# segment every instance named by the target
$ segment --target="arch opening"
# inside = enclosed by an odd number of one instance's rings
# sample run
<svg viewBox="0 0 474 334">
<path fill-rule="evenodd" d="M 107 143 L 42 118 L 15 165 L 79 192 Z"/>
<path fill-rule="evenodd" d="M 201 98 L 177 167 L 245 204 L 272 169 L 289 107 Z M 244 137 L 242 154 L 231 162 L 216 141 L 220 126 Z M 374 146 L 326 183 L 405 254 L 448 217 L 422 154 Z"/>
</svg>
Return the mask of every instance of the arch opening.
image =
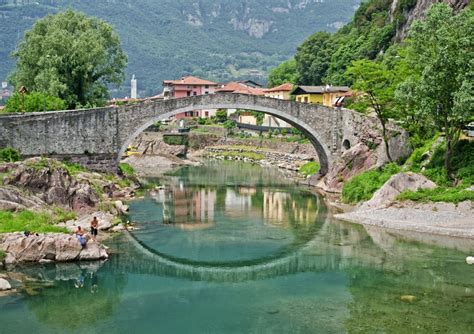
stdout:
<svg viewBox="0 0 474 334">
<path fill-rule="evenodd" d="M 117 163 L 119 163 L 127 148 L 133 141 L 138 136 L 154 123 L 168 119 L 172 116 L 196 110 L 217 109 L 234 109 L 258 111 L 280 119 L 297 129 L 307 138 L 314 147 L 316 151 L 320 165 L 319 175 L 324 175 L 328 172 L 330 153 L 327 146 L 321 139 L 316 130 L 303 120 L 296 117 L 287 112 L 277 109 L 256 104 L 225 103 L 207 104 L 194 104 L 191 102 L 188 106 L 177 108 L 167 112 L 160 112 L 160 110 L 153 110 L 156 114 L 140 122 L 135 126 L 135 130 L 130 131 L 125 135 L 125 139 L 119 144 L 120 150 L 117 159 Z M 129 108 L 137 108 L 137 106 L 133 106 Z"/>
<path fill-rule="evenodd" d="M 351 144 L 349 140 L 347 139 L 345 139 L 342 144 L 343 150 L 345 151 L 350 149 L 351 148 Z"/>
</svg>

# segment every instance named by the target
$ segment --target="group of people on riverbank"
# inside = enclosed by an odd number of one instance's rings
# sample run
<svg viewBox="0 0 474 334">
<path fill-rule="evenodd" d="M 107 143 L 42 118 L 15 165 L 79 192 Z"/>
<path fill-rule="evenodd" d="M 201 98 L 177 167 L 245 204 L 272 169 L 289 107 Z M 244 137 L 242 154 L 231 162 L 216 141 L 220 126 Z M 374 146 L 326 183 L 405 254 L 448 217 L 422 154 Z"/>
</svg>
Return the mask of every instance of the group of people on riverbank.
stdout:
<svg viewBox="0 0 474 334">
<path fill-rule="evenodd" d="M 86 232 L 83 230 L 81 226 L 77 226 L 77 228 L 75 232 L 75 234 L 79 242 L 83 248 L 85 248 L 88 240 Z M 90 224 L 90 232 L 91 238 L 95 243 L 98 233 L 98 227 L 99 223 L 97 217 L 93 217 L 93 218 Z"/>
</svg>

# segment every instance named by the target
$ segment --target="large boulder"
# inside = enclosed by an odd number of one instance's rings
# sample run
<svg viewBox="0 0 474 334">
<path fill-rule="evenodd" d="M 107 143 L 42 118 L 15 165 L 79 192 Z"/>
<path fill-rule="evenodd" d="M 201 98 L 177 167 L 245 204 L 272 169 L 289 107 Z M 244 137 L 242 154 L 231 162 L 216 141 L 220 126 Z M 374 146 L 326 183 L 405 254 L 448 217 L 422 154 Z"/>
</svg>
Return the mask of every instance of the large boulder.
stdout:
<svg viewBox="0 0 474 334">
<path fill-rule="evenodd" d="M 399 173 L 394 175 L 377 191 L 376 191 L 371 199 L 360 206 L 359 211 L 367 210 L 386 207 L 394 201 L 400 193 L 407 190 L 416 191 L 419 189 L 432 189 L 437 187 L 435 183 L 431 181 L 424 176 L 419 174 L 409 172 L 407 173 Z"/>
<path fill-rule="evenodd" d="M 70 232 L 74 232 L 79 225 L 85 231 L 89 231 L 90 227 L 90 223 L 95 216 L 98 220 L 99 224 L 98 226 L 100 231 L 106 231 L 112 228 L 114 219 L 115 219 L 113 215 L 109 213 L 99 212 L 93 212 L 95 213 L 86 214 L 78 218 L 80 219 L 67 221 L 68 222 L 58 224 L 58 226 L 67 228 Z"/>
<path fill-rule="evenodd" d="M 6 279 L 2 278 L 0 278 L 0 291 L 12 290 L 10 289 L 12 288 L 10 284 Z"/>
<path fill-rule="evenodd" d="M 26 236 L 22 233 L 13 233 L 2 236 L 0 243 L 0 248 L 8 253 L 4 263 L 11 264 L 25 262 L 39 262 L 43 260 L 47 260 L 61 262 L 65 262 L 81 260 L 99 260 L 109 258 L 104 246 L 96 242 L 88 242 L 85 248 L 83 248 L 76 237 L 71 235 L 56 233 L 43 234 L 38 236 L 34 235 Z"/>
</svg>

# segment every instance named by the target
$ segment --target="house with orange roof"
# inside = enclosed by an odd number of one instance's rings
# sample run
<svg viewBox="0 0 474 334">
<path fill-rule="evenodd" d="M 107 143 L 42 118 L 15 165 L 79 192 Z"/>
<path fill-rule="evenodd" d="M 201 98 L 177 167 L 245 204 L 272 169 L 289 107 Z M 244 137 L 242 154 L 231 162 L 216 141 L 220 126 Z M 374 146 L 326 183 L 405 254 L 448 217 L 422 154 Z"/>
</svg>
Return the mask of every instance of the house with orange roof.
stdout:
<svg viewBox="0 0 474 334">
<path fill-rule="evenodd" d="M 251 86 L 247 85 L 243 82 L 230 82 L 221 86 L 220 88 L 216 89 L 216 93 L 232 93 L 239 94 L 256 95 L 261 96 L 265 95 L 265 89 Z"/>
<path fill-rule="evenodd" d="M 265 96 L 267 97 L 286 100 L 290 100 L 291 94 L 289 94 L 293 91 L 294 85 L 290 83 L 284 83 L 284 84 L 268 89 L 265 90 Z"/>
<path fill-rule="evenodd" d="M 230 82 L 223 85 L 215 91 L 218 93 L 227 93 L 242 94 L 262 96 L 267 96 L 267 94 L 274 96 L 284 96 L 289 95 L 293 87 L 289 90 L 287 86 L 279 88 L 268 93 L 269 89 L 249 85 L 244 82 Z M 276 117 L 266 114 L 265 114 L 262 125 L 263 126 L 275 128 L 286 128 L 291 127 L 288 123 Z M 240 110 L 238 118 L 238 123 L 252 125 L 257 125 L 257 120 L 251 111 L 246 111 Z M 228 110 L 228 116 L 237 110 L 234 109 Z M 285 95 L 281 94 L 281 90 L 285 90 Z"/>
<path fill-rule="evenodd" d="M 163 95 L 164 99 L 179 98 L 183 98 L 193 96 L 210 94 L 214 94 L 218 85 L 217 83 L 192 76 L 187 76 L 177 80 L 167 80 L 163 81 L 163 88 L 164 86 Z M 187 117 L 210 117 L 212 111 L 206 110 L 196 110 L 176 115 L 176 119 Z"/>
</svg>

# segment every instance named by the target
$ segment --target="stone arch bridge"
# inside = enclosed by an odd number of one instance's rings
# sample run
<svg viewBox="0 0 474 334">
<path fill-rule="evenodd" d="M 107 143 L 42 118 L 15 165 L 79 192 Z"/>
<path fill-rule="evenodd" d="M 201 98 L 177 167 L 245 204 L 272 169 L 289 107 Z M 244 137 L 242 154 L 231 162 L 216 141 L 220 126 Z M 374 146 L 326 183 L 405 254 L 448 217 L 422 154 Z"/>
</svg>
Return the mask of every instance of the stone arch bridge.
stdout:
<svg viewBox="0 0 474 334">
<path fill-rule="evenodd" d="M 131 105 L 67 111 L 13 114 L 0 116 L 0 147 L 12 147 L 20 151 L 25 157 L 42 155 L 76 162 L 96 170 L 110 170 L 116 166 L 128 146 L 135 137 L 155 122 L 183 112 L 203 109 L 234 108 L 260 111 L 280 118 L 302 131 L 315 147 L 321 166 L 320 175 L 326 174 L 331 164 L 344 150 L 362 140 L 363 128 L 369 126 L 378 127 L 377 120 L 346 109 L 329 108 L 324 106 L 263 97 L 239 94 L 213 94 L 166 100 L 151 100 Z"/>
</svg>

